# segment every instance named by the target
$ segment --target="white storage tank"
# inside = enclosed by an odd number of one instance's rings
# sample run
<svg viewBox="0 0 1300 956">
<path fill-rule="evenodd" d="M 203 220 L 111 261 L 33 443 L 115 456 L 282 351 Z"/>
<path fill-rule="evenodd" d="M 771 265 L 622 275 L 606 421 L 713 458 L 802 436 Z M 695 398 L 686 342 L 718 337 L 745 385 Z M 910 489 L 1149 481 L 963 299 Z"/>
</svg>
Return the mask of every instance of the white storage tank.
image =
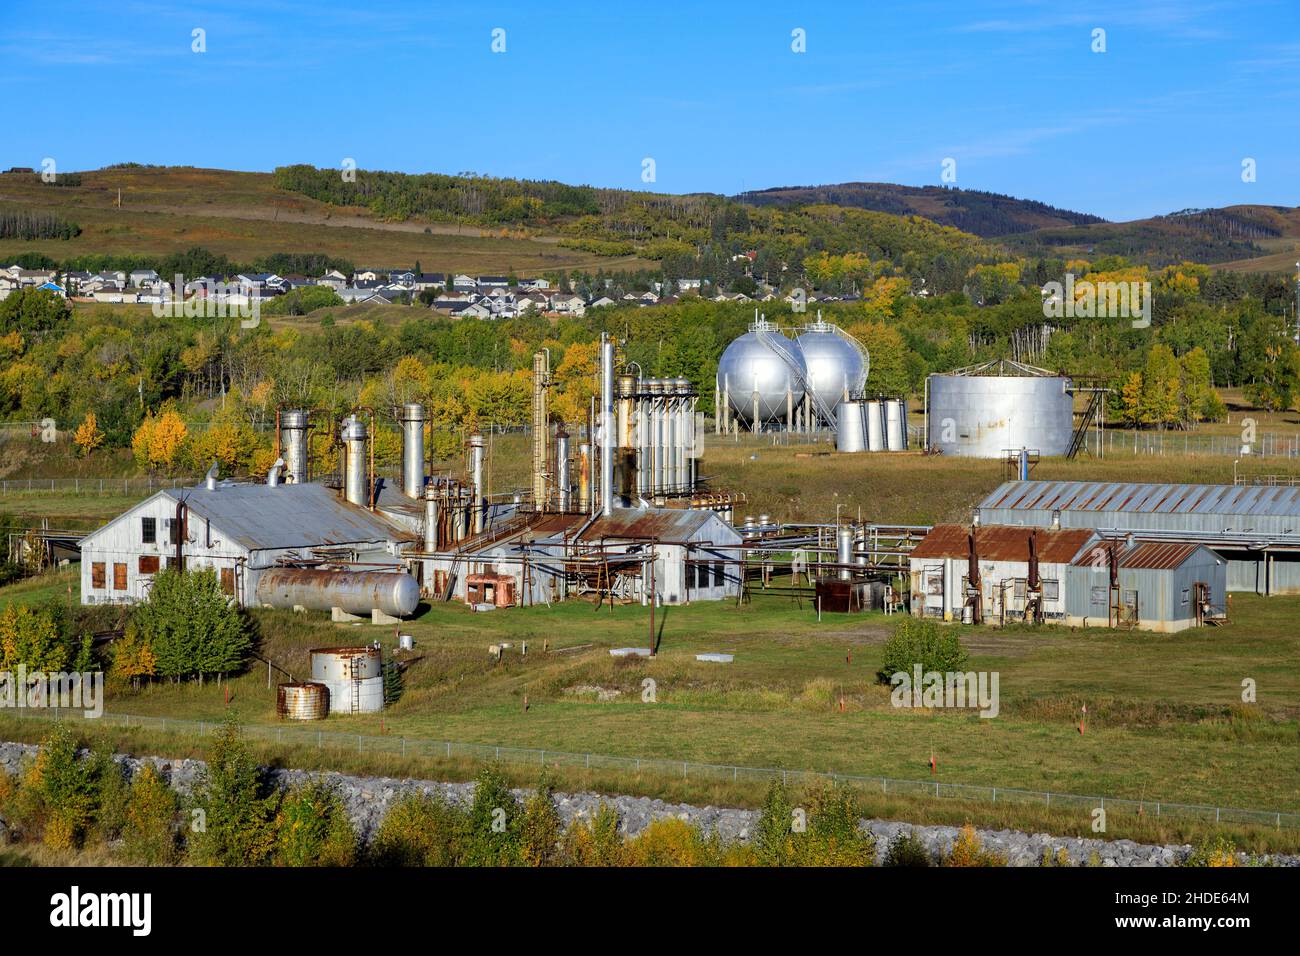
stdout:
<svg viewBox="0 0 1300 956">
<path fill-rule="evenodd" d="M 839 403 L 837 410 L 836 447 L 839 452 L 847 453 L 862 452 L 866 450 L 865 418 L 865 403 L 858 401 L 847 401 Z"/>
<path fill-rule="evenodd" d="M 335 714 L 364 713 L 377 712 L 383 710 L 384 698 L 381 649 L 373 646 L 346 647 L 313 649 L 309 652 L 310 660 L 311 682 L 326 686 L 329 692 L 329 712 Z"/>
<path fill-rule="evenodd" d="M 1000 459 L 1008 450 L 1025 448 L 1038 451 L 1043 456 L 1067 455 L 1073 432 L 1073 386 L 1070 378 L 1005 360 L 947 374 L 930 375 L 928 382 L 928 442 L 931 449 L 950 455 Z"/>
<path fill-rule="evenodd" d="M 718 392 L 729 405 L 732 416 L 752 427 L 756 410 L 760 423 L 775 420 L 789 424 L 788 413 L 793 405 L 796 409 L 804 400 L 807 369 L 799 344 L 789 339 L 773 324 L 759 318 L 750 327 L 749 331 L 735 339 L 729 344 L 719 360 L 717 383 Z"/>
<path fill-rule="evenodd" d="M 907 449 L 907 413 L 905 400 L 899 399 L 888 399 L 882 401 L 885 423 L 885 444 L 888 451 L 902 451 Z"/>
<path fill-rule="evenodd" d="M 803 356 L 807 373 L 807 386 L 814 396 L 816 408 L 823 410 L 834 410 L 841 402 L 858 397 L 861 393 L 867 379 L 868 359 L 865 349 L 835 325 L 822 321 L 819 314 L 817 321 L 803 327 L 796 341 Z"/>
<path fill-rule="evenodd" d="M 865 427 L 867 451 L 877 452 L 887 450 L 883 401 L 876 399 L 865 402 Z"/>
</svg>

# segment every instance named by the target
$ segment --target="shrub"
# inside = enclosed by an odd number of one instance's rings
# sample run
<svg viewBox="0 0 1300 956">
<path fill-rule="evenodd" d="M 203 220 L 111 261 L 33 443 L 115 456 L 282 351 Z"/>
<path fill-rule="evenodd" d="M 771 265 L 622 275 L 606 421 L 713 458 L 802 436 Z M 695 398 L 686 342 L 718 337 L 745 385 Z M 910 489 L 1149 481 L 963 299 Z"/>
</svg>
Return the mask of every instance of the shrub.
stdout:
<svg viewBox="0 0 1300 956">
<path fill-rule="evenodd" d="M 1072 866 L 1067 850 L 1063 847 L 1058 849 L 1054 855 L 1049 848 L 1045 848 L 1040 863 L 1040 867 L 1068 867 Z"/>
<path fill-rule="evenodd" d="M 357 841 L 342 800 L 335 789 L 321 782 L 314 782 L 292 789 L 282 800 L 275 822 L 276 836 L 275 861 L 278 865 L 299 867 L 308 866 L 350 866 L 355 862 Z"/>
<path fill-rule="evenodd" d="M 573 820 L 562 839 L 560 852 L 563 865 L 589 867 L 610 867 L 626 865 L 628 852 L 625 842 L 619 831 L 619 820 L 617 812 L 611 805 L 602 802 L 589 823 L 583 820 Z"/>
<path fill-rule="evenodd" d="M 274 832 L 272 826 L 272 798 L 265 795 L 261 772 L 244 742 L 238 723 L 232 718 L 227 719 L 213 746 L 211 756 L 197 790 L 197 807 L 201 812 L 202 826 L 198 828 L 190 847 L 195 862 L 208 865 L 238 866 L 261 865 L 268 861 L 274 846 Z"/>
<path fill-rule="evenodd" d="M 677 818 L 666 818 L 653 821 L 633 839 L 628 842 L 628 861 L 632 866 L 667 867 L 713 866 L 719 864 L 723 850 L 716 836 L 706 836 L 699 827 Z"/>
<path fill-rule="evenodd" d="M 413 793 L 399 799 L 387 812 L 371 845 L 371 858 L 380 866 L 430 867 L 454 866 L 459 863 L 468 821 L 464 812 L 451 805 L 441 796 Z"/>
<path fill-rule="evenodd" d="M 1185 860 L 1184 865 L 1191 867 L 1209 867 L 1214 868 L 1239 866 L 1236 846 L 1232 841 L 1224 837 L 1220 836 L 1202 842 Z"/>
<path fill-rule="evenodd" d="M 967 824 L 961 830 L 949 853 L 943 859 L 943 865 L 949 867 L 994 867 L 1007 865 L 1006 858 L 995 852 L 984 849 L 981 842 L 972 825 Z"/>
<path fill-rule="evenodd" d="M 529 866 L 551 866 L 561 864 L 561 855 L 559 845 L 564 827 L 553 801 L 553 788 L 549 780 L 543 780 L 524 804 L 520 825 L 519 851 L 521 862 Z"/>
<path fill-rule="evenodd" d="M 521 809 L 499 767 L 495 765 L 488 765 L 477 776 L 473 801 L 469 812 L 467 845 L 465 849 L 465 864 L 478 866 L 498 866 L 513 865 L 519 861 Z"/>
<path fill-rule="evenodd" d="M 924 672 L 959 672 L 965 670 L 969 657 L 961 647 L 956 630 L 929 620 L 906 618 L 898 625 L 893 634 L 885 643 L 882 664 L 877 676 L 881 683 L 889 683 L 893 674 L 900 672 L 912 673 L 915 665 L 920 664 Z"/>
<path fill-rule="evenodd" d="M 95 814 L 94 834 L 101 842 L 110 843 L 120 837 L 126 824 L 131 788 L 123 768 L 109 749 L 98 749 L 91 755 L 92 773 L 97 782 L 97 808 Z"/>
<path fill-rule="evenodd" d="M 883 862 L 884 867 L 928 867 L 932 865 L 931 855 L 922 841 L 911 831 L 899 833 L 889 844 Z"/>
<path fill-rule="evenodd" d="M 805 866 L 870 866 L 875 864 L 875 840 L 871 834 L 859 828 L 860 812 L 855 792 L 848 786 L 827 784 L 809 790 L 805 797 L 808 807 L 807 833 L 795 842 L 796 854 L 795 863 Z"/>
<path fill-rule="evenodd" d="M 752 844 L 757 860 L 764 866 L 784 866 L 790 863 L 794 852 L 793 845 L 794 835 L 793 831 L 795 807 L 788 791 L 781 783 L 774 781 L 768 790 L 754 832 Z"/>
<path fill-rule="evenodd" d="M 135 776 L 130 785 L 122 833 L 124 854 L 129 861 L 138 865 L 163 866 L 175 864 L 178 857 L 176 819 L 179 803 L 176 795 L 152 765 L 146 764 Z"/>
<path fill-rule="evenodd" d="M 45 813 L 44 842 L 53 849 L 73 849 L 80 846 L 93 819 L 97 804 L 97 789 L 96 768 L 92 761 L 79 758 L 77 743 L 68 727 L 59 721 L 41 744 L 29 781 Z"/>
</svg>

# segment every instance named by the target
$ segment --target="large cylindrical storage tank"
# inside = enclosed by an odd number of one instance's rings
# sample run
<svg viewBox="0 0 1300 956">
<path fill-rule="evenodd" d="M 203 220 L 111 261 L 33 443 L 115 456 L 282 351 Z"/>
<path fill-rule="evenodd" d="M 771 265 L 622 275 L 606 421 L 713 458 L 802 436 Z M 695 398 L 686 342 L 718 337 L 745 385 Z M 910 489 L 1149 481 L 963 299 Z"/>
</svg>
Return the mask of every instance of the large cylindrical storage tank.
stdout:
<svg viewBox="0 0 1300 956">
<path fill-rule="evenodd" d="M 293 720 L 315 720 L 324 719 L 329 713 L 329 690 L 323 683 L 281 683 L 277 689 L 277 717 Z"/>
<path fill-rule="evenodd" d="M 343 421 L 340 436 L 344 451 L 344 492 L 346 500 L 353 504 L 368 507 L 370 503 L 369 472 L 366 452 L 367 440 L 367 429 L 364 422 L 351 416 Z"/>
<path fill-rule="evenodd" d="M 401 415 L 401 423 L 403 440 L 402 449 L 402 484 L 403 492 L 408 498 L 417 499 L 422 497 L 424 482 L 424 432 L 425 414 L 424 405 L 413 402 L 404 405 Z"/>
<path fill-rule="evenodd" d="M 1073 430 L 1073 401 L 1071 379 L 1061 376 L 939 374 L 929 377 L 928 438 L 930 447 L 944 454 L 974 457 L 999 458 L 1009 449 L 1029 448 L 1047 457 L 1068 454 Z"/>
<path fill-rule="evenodd" d="M 264 606 L 289 609 L 298 608 L 328 611 L 335 607 L 353 615 L 369 615 L 374 608 L 389 616 L 404 617 L 414 613 L 419 601 L 419 586 L 414 577 L 404 572 L 366 571 L 342 571 L 296 568 L 271 568 L 260 572 L 255 592 L 257 602 Z"/>
<path fill-rule="evenodd" d="M 729 344 L 719 360 L 717 387 L 728 400 L 733 415 L 740 421 L 752 427 L 756 410 L 761 422 L 776 420 L 789 424 L 787 413 L 791 405 L 798 407 L 804 398 L 803 382 L 807 371 L 799 345 L 787 338 L 773 326 L 757 322 L 755 327 Z"/>
<path fill-rule="evenodd" d="M 858 401 L 840 402 L 837 408 L 836 446 L 837 451 L 845 453 L 862 452 L 866 450 L 865 416 L 865 403 Z"/>
<path fill-rule="evenodd" d="M 866 364 L 858 348 L 830 324 L 819 322 L 806 327 L 796 339 L 805 363 L 807 384 L 815 399 L 815 406 L 820 413 L 833 410 L 844 400 L 859 396 L 865 384 L 867 376 Z"/>
<path fill-rule="evenodd" d="M 311 682 L 322 684 L 329 690 L 329 710 L 336 714 L 376 712 L 383 709 L 382 651 L 374 646 L 347 647 L 311 649 L 310 654 Z"/>
<path fill-rule="evenodd" d="M 906 449 L 906 434 L 907 430 L 905 405 L 901 400 L 893 399 L 887 399 L 882 402 L 885 424 L 885 446 L 888 451 L 901 451 Z"/>
<path fill-rule="evenodd" d="M 879 400 L 870 400 L 864 405 L 866 445 L 868 451 L 877 452 L 887 450 L 883 401 Z"/>
</svg>

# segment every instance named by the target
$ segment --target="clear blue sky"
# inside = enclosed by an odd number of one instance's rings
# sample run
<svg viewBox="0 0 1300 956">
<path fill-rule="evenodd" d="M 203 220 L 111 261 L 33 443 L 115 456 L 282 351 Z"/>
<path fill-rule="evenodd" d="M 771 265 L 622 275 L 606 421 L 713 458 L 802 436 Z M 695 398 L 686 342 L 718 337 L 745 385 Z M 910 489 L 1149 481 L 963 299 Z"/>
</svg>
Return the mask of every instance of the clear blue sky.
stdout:
<svg viewBox="0 0 1300 956">
<path fill-rule="evenodd" d="M 1174 0 L 1083 3 L 1001 0 L 823 3 L 695 2 L 347 3 L 251 0 L 215 4 L 6 0 L 0 42 L 0 83 L 9 112 L 0 141 L 0 164 L 34 166 L 51 156 L 64 171 L 123 161 L 259 170 L 299 162 L 331 167 L 352 156 L 362 168 L 484 173 L 641 189 L 642 158 L 655 158 L 658 190 L 734 192 L 771 186 L 865 180 L 919 185 L 939 182 L 943 158 L 956 159 L 957 186 L 998 191 L 1118 219 L 1243 202 L 1300 205 L 1300 3 L 1295 0 Z M 193 28 L 206 30 L 207 53 L 191 52 Z M 1256 159 L 1257 182 L 1242 183 L 1241 162 Z M 506 53 L 491 52 L 492 30 L 506 30 Z M 1093 29 L 1106 30 L 1106 53 L 1091 52 Z M 807 52 L 793 53 L 791 32 L 805 30 Z"/>
</svg>

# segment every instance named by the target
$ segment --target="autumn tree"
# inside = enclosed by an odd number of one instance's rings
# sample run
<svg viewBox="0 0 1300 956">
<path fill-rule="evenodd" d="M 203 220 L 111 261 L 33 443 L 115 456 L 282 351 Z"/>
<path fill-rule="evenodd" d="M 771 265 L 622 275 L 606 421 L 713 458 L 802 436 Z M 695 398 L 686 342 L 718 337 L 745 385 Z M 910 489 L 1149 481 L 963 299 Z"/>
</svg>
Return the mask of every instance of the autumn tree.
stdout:
<svg viewBox="0 0 1300 956">
<path fill-rule="evenodd" d="M 104 442 L 104 436 L 98 425 L 97 416 L 93 410 L 88 410 L 81 424 L 74 430 L 73 440 L 83 457 L 89 456 L 92 452 L 102 446 Z"/>
<path fill-rule="evenodd" d="M 152 470 L 170 471 L 176 464 L 189 432 L 185 422 L 174 408 L 167 407 L 159 415 L 149 414 L 136 431 L 132 439 L 132 449 L 137 462 Z"/>
</svg>

